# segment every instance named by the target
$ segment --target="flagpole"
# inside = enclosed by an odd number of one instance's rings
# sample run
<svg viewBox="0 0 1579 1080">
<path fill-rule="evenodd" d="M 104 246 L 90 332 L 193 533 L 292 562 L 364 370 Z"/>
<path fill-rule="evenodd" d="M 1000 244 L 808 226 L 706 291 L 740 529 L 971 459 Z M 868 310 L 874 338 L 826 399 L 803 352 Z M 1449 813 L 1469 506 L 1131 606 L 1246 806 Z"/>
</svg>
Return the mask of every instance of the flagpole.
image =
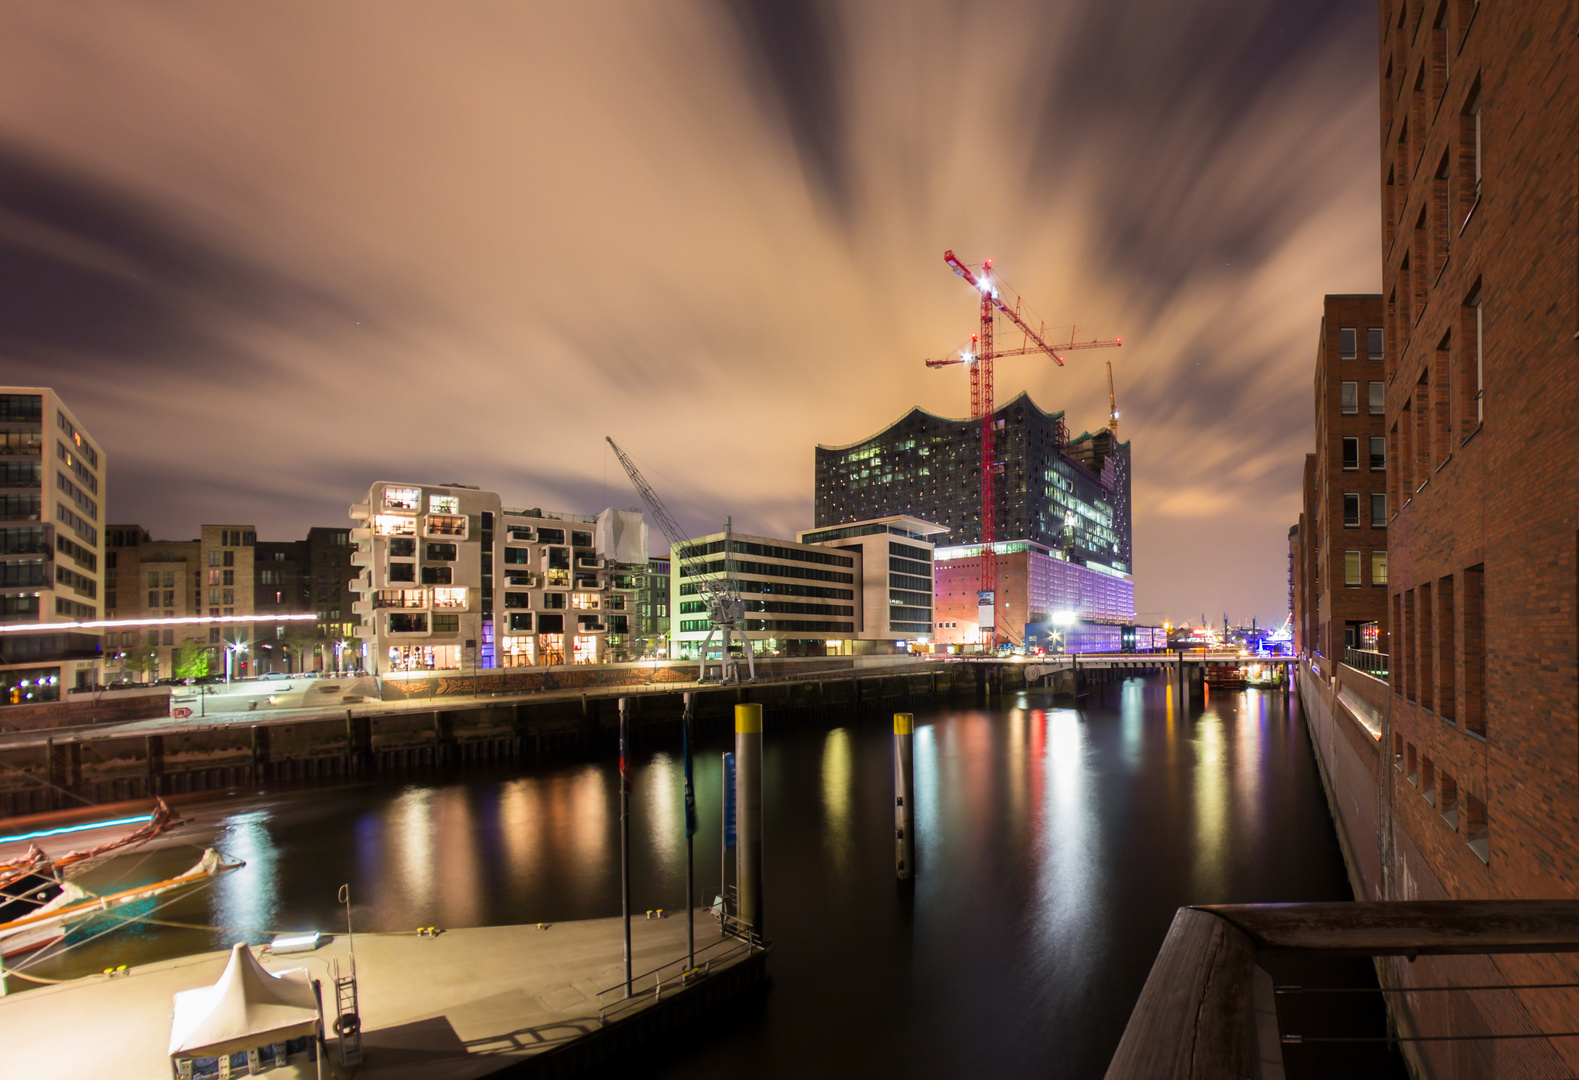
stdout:
<svg viewBox="0 0 1579 1080">
<path fill-rule="evenodd" d="M 629 856 L 628 698 L 618 698 L 619 725 L 620 822 L 623 940 L 623 953 L 625 981 L 625 995 L 628 1000 L 632 995 L 632 966 Z"/>
<path fill-rule="evenodd" d="M 692 694 L 688 691 L 684 695 L 684 711 L 682 719 L 682 730 L 684 753 L 684 791 L 686 847 L 686 905 L 688 952 L 688 971 L 695 968 L 694 912 L 693 855 L 695 824 L 695 804 L 693 780 L 692 731 Z"/>
</svg>

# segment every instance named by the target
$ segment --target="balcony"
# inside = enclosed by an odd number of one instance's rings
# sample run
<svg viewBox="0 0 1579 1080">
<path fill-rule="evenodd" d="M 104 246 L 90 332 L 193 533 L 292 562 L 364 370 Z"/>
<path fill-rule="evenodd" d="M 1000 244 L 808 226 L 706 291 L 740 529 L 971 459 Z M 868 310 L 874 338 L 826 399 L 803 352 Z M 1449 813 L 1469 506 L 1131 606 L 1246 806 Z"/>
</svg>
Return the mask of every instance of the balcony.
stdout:
<svg viewBox="0 0 1579 1080">
<path fill-rule="evenodd" d="M 605 569 L 606 563 L 603 558 L 594 556 L 578 556 L 575 564 L 577 569 L 582 570 L 600 570 Z"/>
<path fill-rule="evenodd" d="M 597 592 L 606 591 L 608 587 L 608 581 L 592 577 L 576 577 L 574 588 L 579 591 L 590 592 Z"/>
<path fill-rule="evenodd" d="M 1389 654 L 1346 648 L 1343 663 L 1350 667 L 1386 681 L 1389 673 Z"/>
</svg>

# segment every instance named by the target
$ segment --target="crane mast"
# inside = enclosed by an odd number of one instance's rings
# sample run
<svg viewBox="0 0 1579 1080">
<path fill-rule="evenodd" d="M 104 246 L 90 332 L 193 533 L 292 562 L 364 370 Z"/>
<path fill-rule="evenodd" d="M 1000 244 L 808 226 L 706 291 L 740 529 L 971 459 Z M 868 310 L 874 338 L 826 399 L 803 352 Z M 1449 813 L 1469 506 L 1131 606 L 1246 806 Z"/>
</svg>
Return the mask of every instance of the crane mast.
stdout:
<svg viewBox="0 0 1579 1080">
<path fill-rule="evenodd" d="M 993 362 L 996 357 L 1042 353 L 1063 367 L 1062 352 L 1094 348 L 1121 347 L 1121 340 L 1075 342 L 1073 329 L 1069 343 L 1052 344 L 1045 339 L 1045 325 L 1033 329 L 1021 312 L 1021 299 L 1016 297 L 1011 307 L 991 277 L 992 260 L 983 261 L 979 274 L 949 250 L 944 253 L 945 263 L 980 294 L 980 329 L 972 338 L 972 351 L 956 358 L 925 361 L 928 367 L 940 367 L 961 362 L 970 364 L 971 417 L 979 422 L 982 551 L 978 595 L 978 627 L 985 645 L 996 647 L 996 556 L 992 545 L 996 537 L 996 499 Z M 994 346 L 994 324 L 999 313 L 1024 335 L 1021 347 L 997 351 Z"/>
<path fill-rule="evenodd" d="M 732 521 L 727 521 L 721 574 L 709 571 L 705 555 L 689 541 L 660 498 L 631 459 L 612 438 L 605 436 L 607 441 L 669 544 L 677 576 L 690 578 L 707 602 L 712 626 L 702 646 L 699 681 L 707 681 L 707 655 L 714 633 L 721 634 L 720 682 L 724 684 L 742 681 L 739 666 L 733 655 L 731 638 L 737 634 L 744 650 L 750 681 L 756 679 L 751 644 L 746 632 L 745 603 L 739 596 L 730 570 L 732 549 Z M 671 620 L 679 614 L 671 610 Z"/>
<path fill-rule="evenodd" d="M 1109 386 L 1110 406 L 1110 418 L 1107 426 L 1116 439 L 1118 428 L 1118 415 L 1116 407 L 1116 400 L 1114 392 L 1113 377 L 1111 361 L 1107 361 L 1107 373 Z"/>
</svg>

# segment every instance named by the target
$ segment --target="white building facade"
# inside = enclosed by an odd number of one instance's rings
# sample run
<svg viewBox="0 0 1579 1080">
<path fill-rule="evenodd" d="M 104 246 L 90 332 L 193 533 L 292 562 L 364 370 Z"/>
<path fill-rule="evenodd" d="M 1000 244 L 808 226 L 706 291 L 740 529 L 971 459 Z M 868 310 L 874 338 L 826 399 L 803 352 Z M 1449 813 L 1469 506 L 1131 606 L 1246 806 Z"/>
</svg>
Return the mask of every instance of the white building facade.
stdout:
<svg viewBox="0 0 1579 1080">
<path fill-rule="evenodd" d="M 366 501 L 352 506 L 355 578 L 351 588 L 361 596 L 353 606 L 367 669 L 375 674 L 599 663 L 623 659 L 632 631 L 638 580 L 647 558 L 647 528 L 640 512 L 611 510 L 592 516 L 503 507 L 498 494 L 461 484 L 374 483 Z"/>
</svg>

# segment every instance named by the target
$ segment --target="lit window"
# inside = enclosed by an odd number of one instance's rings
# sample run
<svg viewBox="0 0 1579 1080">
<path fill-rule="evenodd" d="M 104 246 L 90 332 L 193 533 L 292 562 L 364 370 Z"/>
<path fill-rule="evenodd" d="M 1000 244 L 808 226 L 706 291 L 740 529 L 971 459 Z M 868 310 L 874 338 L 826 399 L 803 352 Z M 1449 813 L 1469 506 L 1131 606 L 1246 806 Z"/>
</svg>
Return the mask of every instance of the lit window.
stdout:
<svg viewBox="0 0 1579 1080">
<path fill-rule="evenodd" d="M 430 513 L 437 514 L 455 515 L 459 513 L 459 499 L 455 496 L 445 496 L 431 495 L 428 500 Z"/>
<path fill-rule="evenodd" d="M 410 536 L 415 534 L 415 518 L 402 515 L 376 515 L 374 523 L 375 534 L 383 536 Z"/>
<path fill-rule="evenodd" d="M 467 589 L 463 587 L 438 587 L 433 590 L 433 605 L 435 609 L 444 608 L 464 609 L 467 605 Z"/>
<path fill-rule="evenodd" d="M 572 595 L 572 608 L 586 610 L 598 610 L 600 606 L 600 596 L 594 593 L 590 594 L 577 592 Z"/>
<path fill-rule="evenodd" d="M 1373 586 L 1385 586 L 1387 582 L 1387 575 L 1388 553 L 1384 549 L 1371 552 L 1371 577 Z"/>
<path fill-rule="evenodd" d="M 1345 572 L 1345 586 L 1359 586 L 1361 582 L 1361 552 L 1354 550 L 1345 552 L 1344 560 Z"/>
<path fill-rule="evenodd" d="M 420 489 L 414 488 L 385 488 L 382 505 L 386 509 L 394 509 L 415 511 L 419 509 L 420 503 Z"/>
<path fill-rule="evenodd" d="M 426 519 L 425 531 L 428 536 L 456 537 L 463 538 L 467 535 L 467 517 L 463 515 L 450 515 L 430 513 Z"/>
</svg>

